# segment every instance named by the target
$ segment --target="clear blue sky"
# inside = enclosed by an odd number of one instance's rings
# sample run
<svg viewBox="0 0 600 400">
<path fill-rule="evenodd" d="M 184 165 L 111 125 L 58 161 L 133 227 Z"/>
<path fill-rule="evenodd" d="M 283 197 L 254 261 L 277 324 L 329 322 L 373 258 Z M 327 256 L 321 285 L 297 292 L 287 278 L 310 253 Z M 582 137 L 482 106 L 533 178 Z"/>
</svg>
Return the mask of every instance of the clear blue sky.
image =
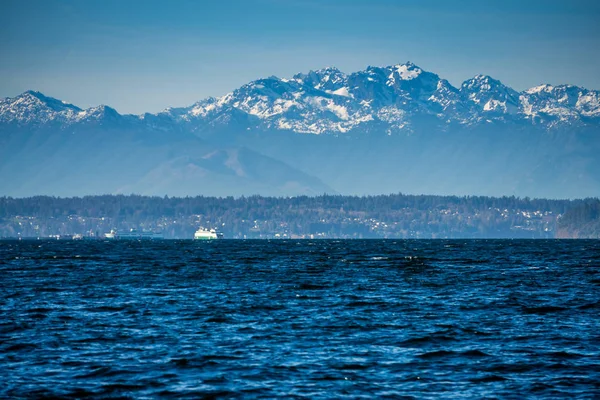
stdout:
<svg viewBox="0 0 600 400">
<path fill-rule="evenodd" d="M 569 83 L 600 90 L 600 0 L 410 0 L 322 0 L 116 1 L 2 0 L 0 6 L 0 97 L 14 96 L 28 89 L 34 89 L 83 107 L 107 103 L 123 113 L 157 112 L 169 106 L 185 106 L 208 96 L 220 96 L 251 80 L 272 75 L 283 77 L 327 66 L 335 66 L 348 73 L 371 65 L 388 65 L 410 61 L 447 79 L 455 85 L 479 73 L 488 74 L 519 90 L 543 83 Z"/>
</svg>

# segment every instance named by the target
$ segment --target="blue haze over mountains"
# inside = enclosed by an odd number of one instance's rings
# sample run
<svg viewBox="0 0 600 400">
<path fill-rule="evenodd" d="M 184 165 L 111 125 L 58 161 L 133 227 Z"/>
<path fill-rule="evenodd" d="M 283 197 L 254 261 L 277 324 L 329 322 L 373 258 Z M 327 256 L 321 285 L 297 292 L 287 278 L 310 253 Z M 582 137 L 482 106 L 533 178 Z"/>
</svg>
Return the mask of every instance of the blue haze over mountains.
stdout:
<svg viewBox="0 0 600 400">
<path fill-rule="evenodd" d="M 220 98 L 208 98 L 185 108 L 170 108 L 158 114 L 123 115 L 106 105 L 85 110 L 32 90 L 0 102 L 0 195 L 20 197 L 42 194 L 65 196 L 111 193 L 181 196 L 190 195 L 238 196 L 255 194 L 281 196 L 330 193 L 361 195 L 401 192 L 418 194 L 505 195 L 558 198 L 592 197 L 600 195 L 600 92 L 570 85 L 542 85 L 519 93 L 489 76 L 478 75 L 456 88 L 442 78 L 411 63 L 382 67 L 371 67 L 348 75 L 332 67 L 282 79 L 274 77 L 253 81 Z"/>
</svg>

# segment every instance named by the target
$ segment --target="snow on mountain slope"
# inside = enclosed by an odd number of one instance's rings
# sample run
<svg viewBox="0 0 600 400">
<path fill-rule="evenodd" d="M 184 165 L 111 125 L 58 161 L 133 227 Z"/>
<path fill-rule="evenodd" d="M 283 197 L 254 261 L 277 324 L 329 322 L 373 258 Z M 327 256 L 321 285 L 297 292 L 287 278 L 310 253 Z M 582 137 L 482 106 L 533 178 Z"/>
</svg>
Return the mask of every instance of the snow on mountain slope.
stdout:
<svg viewBox="0 0 600 400">
<path fill-rule="evenodd" d="M 108 105 L 83 109 L 33 91 L 0 101 L 0 195 L 113 193 L 132 191 L 150 194 L 257 194 L 292 195 L 321 193 L 370 194 L 402 191 L 413 193 L 513 195 L 540 197 L 586 197 L 600 194 L 600 92 L 569 85 L 542 85 L 519 93 L 490 76 L 478 75 L 456 88 L 446 80 L 411 63 L 371 68 L 345 75 L 333 66 L 284 79 L 273 76 L 252 81 L 221 97 L 204 99 L 188 107 L 170 108 L 156 114 L 122 115 Z"/>
<path fill-rule="evenodd" d="M 0 124 L 9 124 L 32 127 L 50 125 L 60 128 L 65 128 L 80 123 L 91 123 L 98 124 L 113 123 L 118 124 L 140 120 L 140 117 L 128 115 L 124 116 L 119 114 L 114 108 L 102 105 L 83 110 L 78 107 L 35 91 L 28 91 L 13 98 L 5 98 L 0 100 Z"/>
<path fill-rule="evenodd" d="M 78 115 L 82 110 L 74 105 L 66 103 L 51 97 L 48 97 L 39 92 L 33 91 L 28 91 L 14 98 L 6 98 L 0 100 L 0 123 L 7 123 L 30 124 L 35 125 L 44 124 L 52 122 L 66 122 L 76 119 Z"/>
<path fill-rule="evenodd" d="M 461 92 L 467 101 L 473 102 L 478 113 L 488 116 L 493 113 L 499 116 L 508 114 L 513 115 L 517 114 L 519 110 L 519 94 L 514 90 L 504 85 L 499 81 L 488 76 L 478 75 L 464 82 L 461 87 Z"/>
<path fill-rule="evenodd" d="M 521 112 L 528 118 L 535 122 L 546 124 L 549 126 L 560 126 L 566 124 L 582 124 L 585 118 L 600 118 L 600 92 L 586 89 L 571 85 L 564 85 L 554 86 L 546 84 L 529 89 L 523 92 L 520 97 Z"/>
<path fill-rule="evenodd" d="M 379 129 L 383 132 L 411 132 L 413 124 L 424 117 L 432 118 L 442 130 L 449 122 L 473 127 L 493 120 L 497 122 L 541 125 L 550 129 L 575 124 L 580 125 L 599 123 L 591 120 L 600 117 L 600 92 L 569 86 L 543 86 L 519 93 L 490 76 L 478 75 L 464 82 L 458 90 L 446 80 L 411 63 L 382 67 L 372 67 L 347 75 L 332 67 L 295 75 L 290 79 L 269 78 L 253 81 L 220 98 L 211 98 L 184 109 L 169 109 L 164 112 L 175 120 L 195 126 L 222 122 L 224 114 L 239 112 L 252 117 L 245 121 L 250 129 L 263 129 L 286 130 L 298 133 L 341 134 L 351 131 Z"/>
<path fill-rule="evenodd" d="M 301 84 L 312 87 L 319 90 L 323 90 L 329 92 L 334 92 L 344 88 L 344 84 L 347 78 L 347 76 L 336 68 L 334 67 L 328 67 L 315 71 L 311 71 L 307 74 L 303 74 L 301 73 L 294 75 L 293 80 Z"/>
<path fill-rule="evenodd" d="M 297 74 L 289 79 L 281 79 L 273 76 L 253 81 L 219 98 L 206 98 L 189 107 L 167 109 L 159 114 L 145 114 L 140 116 L 122 115 L 110 107 L 100 106 L 85 110 L 31 90 L 16 97 L 0 99 L 0 124 L 11 124 L 36 126 L 50 124 L 66 127 L 79 124 L 131 124 L 167 130 L 182 129 L 194 132 L 219 127 L 241 130 L 265 129 L 317 134 L 342 134 L 353 131 L 358 134 L 364 131 L 393 133 L 412 132 L 415 124 L 425 120 L 443 130 L 448 124 L 475 126 L 491 122 L 541 126 L 548 129 L 600 124 L 600 92 L 569 85 L 542 85 L 519 93 L 489 76 L 478 75 L 456 88 L 442 78 L 411 63 L 382 67 L 372 67 L 347 75 L 333 67 Z"/>
</svg>

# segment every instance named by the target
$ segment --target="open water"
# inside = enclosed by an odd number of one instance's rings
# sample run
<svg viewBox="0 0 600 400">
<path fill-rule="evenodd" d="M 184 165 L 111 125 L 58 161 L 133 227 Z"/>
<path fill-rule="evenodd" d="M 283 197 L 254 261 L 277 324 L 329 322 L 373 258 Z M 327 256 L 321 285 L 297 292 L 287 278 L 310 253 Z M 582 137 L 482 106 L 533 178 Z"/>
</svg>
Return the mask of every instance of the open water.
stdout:
<svg viewBox="0 0 600 400">
<path fill-rule="evenodd" d="M 288 398 L 600 398 L 600 241 L 467 241 L 451 240 L 246 241 L 225 240 L 210 242 L 174 241 L 0 241 L 0 398 L 112 398 L 201 397 Z"/>
</svg>

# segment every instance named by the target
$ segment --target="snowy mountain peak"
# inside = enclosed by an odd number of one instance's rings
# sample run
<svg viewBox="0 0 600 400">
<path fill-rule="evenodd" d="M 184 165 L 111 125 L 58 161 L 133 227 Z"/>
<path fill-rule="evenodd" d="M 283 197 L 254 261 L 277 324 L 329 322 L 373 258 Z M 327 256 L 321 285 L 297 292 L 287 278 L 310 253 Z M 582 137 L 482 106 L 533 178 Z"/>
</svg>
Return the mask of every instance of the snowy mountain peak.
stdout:
<svg viewBox="0 0 600 400">
<path fill-rule="evenodd" d="M 142 124 L 163 130 L 180 129 L 200 132 L 215 128 L 241 130 L 282 130 L 300 133 L 329 134 L 342 134 L 352 131 L 411 133 L 414 125 L 427 121 L 438 129 L 444 130 L 450 124 L 474 126 L 491 122 L 513 124 L 534 124 L 549 128 L 575 124 L 582 125 L 599 124 L 600 112 L 600 92 L 569 85 L 541 85 L 519 93 L 488 75 L 476 75 L 457 88 L 434 73 L 429 72 L 410 62 L 382 67 L 370 66 L 363 70 L 346 75 L 334 66 L 297 74 L 288 80 L 273 76 L 252 81 L 221 97 L 202 100 L 188 107 L 169 108 L 159 114 L 147 114 L 137 117 L 122 115 L 108 106 L 98 106 L 85 110 L 34 91 L 28 91 L 16 97 L 0 99 L 0 123 L 11 123 L 36 125 L 56 123 L 66 126 L 79 123 Z"/>
<path fill-rule="evenodd" d="M 59 112 L 67 110 L 80 111 L 82 110 L 80 108 L 73 105 L 57 99 L 52 97 L 47 96 L 42 93 L 38 91 L 29 90 L 16 97 L 13 99 L 13 104 L 21 106 L 29 106 L 35 104 Z M 5 100 L 11 100 L 10 98 Z"/>
<path fill-rule="evenodd" d="M 529 89 L 525 91 L 525 93 L 530 94 L 535 94 L 543 92 L 550 93 L 554 88 L 552 85 L 548 84 L 542 84 L 537 86 L 536 86 Z"/>
<path fill-rule="evenodd" d="M 586 117 L 600 118 L 600 91 L 589 90 L 573 85 L 561 85 L 555 86 L 548 84 L 543 84 L 524 91 L 520 96 L 521 106 L 523 114 L 536 121 L 546 123 L 550 126 L 557 126 L 562 123 L 575 124 L 582 124 L 581 116 Z"/>
<path fill-rule="evenodd" d="M 47 98 L 44 94 L 38 91 L 32 90 L 28 90 L 15 97 L 15 99 L 20 99 L 18 98 L 25 99 L 36 99 L 39 101 L 44 102 Z"/>
<path fill-rule="evenodd" d="M 403 64 L 398 64 L 387 68 L 393 71 L 403 80 L 411 80 L 416 78 L 424 72 L 421 68 L 410 62 L 407 62 Z"/>
<path fill-rule="evenodd" d="M 96 119 L 107 118 L 114 118 L 120 116 L 120 115 L 115 109 L 105 105 L 101 105 L 94 107 L 92 107 L 84 111 L 86 117 L 91 117 Z"/>
<path fill-rule="evenodd" d="M 164 114 L 192 126 L 194 130 L 203 128 L 204 124 L 211 126 L 236 126 L 241 123 L 244 129 L 286 130 L 299 133 L 342 134 L 351 131 L 376 129 L 388 132 L 412 131 L 413 121 L 425 118 L 436 120 L 440 129 L 451 123 L 473 126 L 494 121 L 501 123 L 532 123 L 532 115 L 557 113 L 570 116 L 570 122 L 584 116 L 600 115 L 597 92 L 574 93 L 579 89 L 567 85 L 560 90 L 552 88 L 552 103 L 543 96 L 533 97 L 525 92 L 519 93 L 488 75 L 478 75 L 466 81 L 458 89 L 432 72 L 426 71 L 411 62 L 383 67 L 370 66 L 363 70 L 346 75 L 335 67 L 328 67 L 294 75 L 291 79 L 268 78 L 255 80 L 220 98 L 201 101 L 185 109 L 169 109 Z M 537 118 L 535 123 L 547 121 Z M 568 107 L 568 113 L 560 108 Z"/>
<path fill-rule="evenodd" d="M 476 75 L 475 77 L 465 81 L 461 86 L 460 91 L 467 100 L 475 103 L 476 108 L 479 112 L 492 113 L 500 115 L 513 114 L 517 114 L 519 109 L 519 93 L 505 85 L 500 81 L 493 78 L 488 75 Z"/>
<path fill-rule="evenodd" d="M 467 80 L 461 85 L 461 89 L 466 90 L 482 90 L 489 91 L 499 87 L 504 88 L 505 86 L 500 81 L 493 78 L 488 75 L 477 75 L 472 78 Z"/>
<path fill-rule="evenodd" d="M 73 105 L 45 95 L 40 92 L 29 90 L 13 98 L 7 98 L 0 100 L 0 122 L 23 124 L 38 124 L 47 123 L 53 121 L 65 121 L 77 114 L 81 109 Z"/>
<path fill-rule="evenodd" d="M 465 81 L 461 86 L 461 91 L 469 93 L 478 92 L 492 92 L 505 93 L 509 94 L 514 97 L 518 97 L 518 93 L 509 87 L 505 85 L 499 80 L 495 79 L 488 75 L 477 75 L 472 78 Z"/>
<path fill-rule="evenodd" d="M 300 84 L 306 85 L 319 90 L 327 90 L 334 91 L 343 87 L 347 78 L 345 74 L 335 67 L 327 67 L 316 70 L 312 70 L 305 74 L 301 73 L 294 75 L 293 79 Z"/>
<path fill-rule="evenodd" d="M 57 124 L 62 127 L 65 127 L 75 123 L 90 121 L 110 120 L 117 121 L 122 117 L 116 110 L 108 106 L 102 105 L 84 110 L 78 107 L 52 97 L 47 96 L 37 91 L 29 90 L 13 98 L 0 99 L 0 122 L 22 125 L 31 125 L 35 126 L 49 124 Z"/>
<path fill-rule="evenodd" d="M 328 66 L 323 68 L 315 70 L 314 72 L 318 75 L 322 77 L 329 76 L 345 76 L 345 74 L 336 67 L 332 66 Z"/>
</svg>

